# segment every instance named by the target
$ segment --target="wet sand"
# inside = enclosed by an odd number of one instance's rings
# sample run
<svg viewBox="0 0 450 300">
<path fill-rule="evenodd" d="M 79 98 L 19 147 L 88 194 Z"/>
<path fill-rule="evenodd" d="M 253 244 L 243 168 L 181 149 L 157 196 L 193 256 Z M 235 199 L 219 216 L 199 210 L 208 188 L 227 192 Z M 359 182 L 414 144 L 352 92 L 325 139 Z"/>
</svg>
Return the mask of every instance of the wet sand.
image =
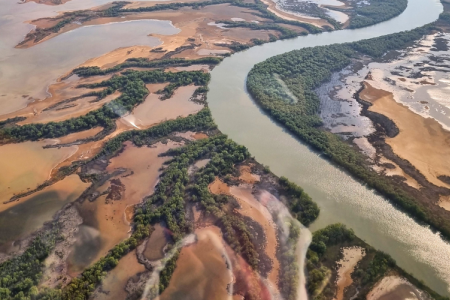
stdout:
<svg viewBox="0 0 450 300">
<path fill-rule="evenodd" d="M 402 158 L 407 160 L 412 164 L 432 183 L 438 186 L 450 187 L 449 185 L 436 178 L 441 175 L 450 175 L 450 142 L 450 132 L 443 129 L 441 125 L 435 120 L 430 118 L 425 118 L 413 112 L 407 107 L 396 102 L 393 97 L 392 93 L 376 89 L 371 86 L 369 82 L 364 82 L 365 88 L 360 94 L 361 99 L 373 103 L 369 110 L 382 114 L 394 121 L 400 131 L 396 137 L 386 139 L 386 143 L 390 145 L 395 153 Z"/>
<path fill-rule="evenodd" d="M 238 210 L 239 213 L 250 218 L 261 225 L 264 231 L 266 237 L 265 246 L 266 253 L 272 262 L 272 268 L 268 275 L 268 279 L 271 283 L 273 287 L 277 287 L 279 270 L 279 263 L 276 257 L 277 244 L 276 225 L 273 221 L 270 213 L 264 205 L 263 205 L 253 196 L 252 191 L 253 185 L 245 184 L 230 187 L 218 178 L 208 186 L 210 190 L 213 194 L 225 194 L 232 195 L 238 202 L 240 206 Z"/>
<path fill-rule="evenodd" d="M 423 297 L 419 291 L 410 283 L 406 279 L 399 277 L 395 275 L 391 275 L 385 277 L 375 285 L 375 287 L 369 292 L 367 296 L 367 300 L 409 300 L 428 299 Z"/>
<path fill-rule="evenodd" d="M 250 218 L 260 224 L 264 231 L 266 237 L 265 248 L 266 253 L 272 262 L 272 268 L 267 277 L 274 288 L 278 287 L 279 262 L 276 256 L 277 244 L 278 246 L 276 231 L 277 233 L 276 225 L 273 221 L 270 213 L 265 206 L 260 203 L 252 194 L 252 185 L 246 185 L 234 186 L 230 187 L 230 192 L 238 202 L 241 207 L 238 211 L 241 214 Z"/>
<path fill-rule="evenodd" d="M 60 5 L 72 0 L 25 0 L 21 2 L 18 3 L 20 3 L 35 2 L 41 4 L 50 5 L 54 6 L 55 5 Z"/>
<path fill-rule="evenodd" d="M 252 184 L 256 183 L 256 182 L 260 181 L 260 176 L 255 174 L 252 174 L 251 171 L 251 166 L 241 166 L 239 169 L 240 174 L 239 179 L 247 183 Z"/>
<path fill-rule="evenodd" d="M 62 161 L 74 154 L 77 149 L 77 146 L 66 147 L 61 149 L 53 148 L 44 149 L 43 146 L 56 142 L 53 140 L 44 140 L 36 142 L 27 142 L 15 144 L 11 144 L 0 146 L 0 154 L 2 158 L 0 161 L 0 168 L 2 171 L 0 174 L 0 195 L 2 203 L 0 205 L 0 212 L 17 204 L 18 202 L 3 204 L 16 194 L 22 193 L 34 188 L 48 180 L 53 169 Z"/>
<path fill-rule="evenodd" d="M 60 138 L 58 138 L 59 143 L 62 144 L 71 143 L 80 140 L 92 137 L 94 136 L 103 130 L 103 128 L 101 127 L 95 127 L 95 128 L 70 134 Z"/>
<path fill-rule="evenodd" d="M 98 288 L 91 298 L 91 299 L 106 300 L 112 299 L 123 300 L 127 298 L 128 294 L 125 290 L 126 285 L 129 279 L 136 275 L 145 271 L 145 266 L 139 263 L 136 257 L 136 252 L 137 251 L 133 250 L 122 258 L 119 261 L 118 265 L 111 271 L 108 274 L 102 282 L 101 287 L 101 293 Z"/>
<path fill-rule="evenodd" d="M 450 196 L 441 196 L 439 201 L 438 204 L 441 207 L 449 211 L 450 211 Z"/>
<path fill-rule="evenodd" d="M 195 140 L 199 140 L 203 139 L 208 138 L 208 135 L 204 133 L 195 133 L 194 135 L 193 133 L 193 137 Z"/>
<path fill-rule="evenodd" d="M 421 186 L 416 180 L 409 175 L 404 172 L 396 163 L 382 156 L 379 160 L 380 164 L 390 164 L 394 166 L 395 167 L 394 169 L 384 168 L 380 167 L 383 171 L 386 176 L 400 176 L 406 179 L 405 183 L 414 188 L 420 190 Z"/>
<path fill-rule="evenodd" d="M 101 108 L 104 104 L 108 103 L 117 98 L 122 94 L 117 91 L 112 94 L 107 96 L 99 101 L 98 102 L 96 97 L 85 97 L 69 103 L 66 105 L 61 105 L 52 109 L 40 111 L 35 113 L 24 121 L 17 123 L 20 125 L 35 123 L 42 123 L 57 122 L 67 120 L 67 119 L 79 117 L 85 115 L 89 112 Z"/>
<path fill-rule="evenodd" d="M 66 204 L 76 200 L 89 185 L 89 183 L 84 183 L 79 179 L 78 175 L 70 175 L 64 179 L 29 196 L 23 198 L 18 202 L 14 202 L 14 205 L 9 205 L 8 209 L 3 209 L 0 213 L 0 251 L 5 252 L 10 250 L 11 242 L 25 237 L 43 226 L 44 222 L 52 220 L 54 214 Z"/>
<path fill-rule="evenodd" d="M 227 287 L 233 280 L 233 275 L 231 271 L 227 266 L 227 255 L 222 238 L 221 230 L 214 226 L 198 229 L 195 232 L 197 238 L 197 242 L 182 249 L 179 257 L 177 261 L 177 266 L 173 274 L 169 285 L 159 298 L 160 300 L 175 299 L 201 299 L 208 300 L 213 299 L 222 300 L 231 298 L 227 291 Z"/>
<path fill-rule="evenodd" d="M 168 68 L 167 71 L 175 71 L 173 72 L 180 71 L 203 71 L 208 72 L 210 71 L 210 67 L 207 65 L 190 65 L 192 66 L 182 67 Z"/>
<path fill-rule="evenodd" d="M 222 181 L 217 177 L 216 178 L 209 186 L 209 188 L 210 192 L 216 195 L 222 195 L 220 194 L 227 195 L 231 195 L 230 193 L 230 189 L 228 185 Z"/>
<path fill-rule="evenodd" d="M 367 139 L 366 137 L 359 137 L 361 138 L 356 138 L 352 141 L 362 150 L 363 153 L 373 160 L 376 156 L 376 149 L 370 143 Z"/>
<path fill-rule="evenodd" d="M 85 245 L 80 245 L 76 247 L 72 256 L 68 259 L 73 262 L 69 271 L 73 274 L 75 274 L 90 264 L 106 254 L 110 249 L 129 236 L 130 225 L 126 218 L 126 213 L 127 207 L 141 202 L 144 197 L 152 194 L 159 179 L 160 169 L 165 161 L 169 159 L 168 157 L 159 157 L 158 155 L 167 151 L 172 148 L 180 146 L 180 144 L 169 141 L 167 144 L 158 143 L 153 147 L 136 147 L 130 142 L 126 142 L 124 151 L 118 156 L 111 159 L 106 171 L 111 172 L 118 168 L 126 168 L 129 176 L 117 178 L 125 188 L 121 193 L 119 200 L 108 200 L 106 195 L 100 197 L 93 202 L 86 201 L 79 207 L 80 213 L 84 220 L 84 224 L 93 228 L 99 232 L 100 244 L 94 238 L 88 241 L 97 243 L 97 245 L 92 247 L 92 255 L 90 261 L 84 261 L 80 255 L 84 255 L 82 249 Z M 99 191 L 106 190 L 110 183 L 109 181 L 99 188 Z"/>
<path fill-rule="evenodd" d="M 344 292 L 345 288 L 351 285 L 353 281 L 351 277 L 355 267 L 360 260 L 365 256 L 365 249 L 358 247 L 353 247 L 349 248 L 342 248 L 343 258 L 339 261 L 337 263 L 339 266 L 337 280 L 336 285 L 337 283 L 337 288 L 336 297 L 333 299 L 339 300 L 343 300 Z"/>
<path fill-rule="evenodd" d="M 211 159 L 202 159 L 197 161 L 188 168 L 188 174 L 191 175 L 193 174 L 200 169 L 206 166 L 210 160 Z"/>
</svg>

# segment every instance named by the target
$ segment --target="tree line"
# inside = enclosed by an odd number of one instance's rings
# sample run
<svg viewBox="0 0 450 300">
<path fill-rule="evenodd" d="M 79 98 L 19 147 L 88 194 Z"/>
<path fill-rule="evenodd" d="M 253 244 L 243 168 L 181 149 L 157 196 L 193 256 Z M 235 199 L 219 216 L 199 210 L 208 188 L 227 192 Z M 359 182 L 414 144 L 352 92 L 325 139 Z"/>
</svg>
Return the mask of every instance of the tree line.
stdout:
<svg viewBox="0 0 450 300">
<path fill-rule="evenodd" d="M 394 1 L 388 0 L 371 0 L 368 5 L 357 6 L 352 14 L 348 28 L 352 29 L 370 26 L 379 23 L 386 21 L 401 14 L 405 10 L 407 6 L 407 0 L 398 0 Z"/>
<path fill-rule="evenodd" d="M 124 62 L 110 68 L 102 69 L 96 66 L 82 67 L 77 68 L 72 71 L 72 74 L 75 74 L 81 77 L 85 77 L 101 75 L 105 75 L 123 70 L 123 69 L 135 67 L 136 68 L 156 68 L 179 67 L 183 67 L 200 64 L 215 65 L 219 64 L 223 59 L 219 57 L 204 57 L 206 58 L 192 59 L 192 60 L 181 58 L 160 59 L 154 60 L 150 60 L 147 58 L 129 58 Z"/>
</svg>

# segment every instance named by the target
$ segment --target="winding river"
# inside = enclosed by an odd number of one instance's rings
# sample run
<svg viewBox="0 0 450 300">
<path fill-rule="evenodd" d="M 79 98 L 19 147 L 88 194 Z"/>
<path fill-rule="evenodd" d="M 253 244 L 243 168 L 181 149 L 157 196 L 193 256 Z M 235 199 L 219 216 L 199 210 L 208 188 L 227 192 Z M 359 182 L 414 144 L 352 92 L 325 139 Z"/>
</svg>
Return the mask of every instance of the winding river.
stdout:
<svg viewBox="0 0 450 300">
<path fill-rule="evenodd" d="M 428 228 L 418 224 L 406 215 L 396 209 L 384 199 L 353 179 L 343 171 L 323 159 L 276 124 L 256 106 L 245 90 L 245 79 L 253 65 L 273 56 L 292 50 L 306 47 L 361 40 L 417 27 L 435 20 L 443 9 L 438 0 L 409 0 L 408 8 L 400 16 L 389 21 L 365 29 L 339 31 L 306 36 L 262 45 L 231 56 L 213 70 L 208 99 L 213 116 L 220 129 L 235 141 L 246 146 L 261 163 L 268 165 L 275 174 L 285 176 L 303 187 L 321 207 L 321 216 L 312 226 L 313 230 L 332 223 L 341 222 L 354 229 L 357 235 L 373 246 L 388 253 L 396 259 L 399 265 L 416 276 L 441 294 L 450 295 L 450 246 Z M 138 21 L 131 23 L 121 23 L 81 28 L 29 49 L 14 49 L 13 47 L 31 27 L 22 22 L 36 18 L 54 15 L 61 11 L 86 8 L 105 3 L 110 0 L 74 0 L 56 8 L 34 3 L 18 4 L 13 0 L 2 0 L 0 14 L 0 87 L 3 93 L 9 87 L 17 87 L 10 96 L 0 99 L 0 108 L 7 97 L 14 103 L 11 98 L 28 93 L 39 92 L 38 87 L 42 87 L 85 60 L 85 56 L 94 57 L 118 47 L 140 44 L 153 45 L 157 42 L 145 36 L 157 27 L 161 33 L 172 34 L 176 31 L 170 24 L 152 21 Z M 58 75 L 51 69 L 51 76 L 45 78 L 45 84 L 32 75 L 44 72 L 46 65 L 57 66 Z M 19 74 L 8 72 L 13 61 L 15 68 L 28 70 Z M 27 69 L 26 62 L 36 63 L 44 69 Z M 69 59 L 55 54 L 70 50 L 74 49 Z M 100 41 L 93 38 L 83 39 L 79 37 L 93 37 L 99 34 L 109 37 Z M 24 86 L 24 79 L 31 80 L 31 87 Z M 16 109 L 3 107 L 3 112 Z M 76 48 L 77 44 L 84 49 Z"/>
<path fill-rule="evenodd" d="M 400 266 L 443 295 L 450 295 L 450 245 L 426 227 L 418 224 L 412 219 L 395 208 L 383 198 L 353 179 L 347 174 L 318 155 L 272 120 L 253 102 L 245 88 L 246 77 L 252 66 L 270 57 L 301 48 L 362 40 L 418 27 L 436 20 L 443 8 L 437 0 L 409 0 L 407 8 L 403 14 L 389 21 L 363 29 L 338 31 L 305 36 L 290 40 L 279 41 L 254 47 L 244 52 L 237 53 L 226 59 L 212 71 L 212 80 L 209 86 L 208 100 L 213 116 L 221 131 L 237 142 L 246 146 L 259 162 L 269 166 L 276 175 L 287 177 L 304 188 L 321 207 L 320 217 L 312 226 L 313 231 L 329 224 L 340 222 L 354 229 L 356 234 L 374 247 L 390 254 Z"/>
</svg>

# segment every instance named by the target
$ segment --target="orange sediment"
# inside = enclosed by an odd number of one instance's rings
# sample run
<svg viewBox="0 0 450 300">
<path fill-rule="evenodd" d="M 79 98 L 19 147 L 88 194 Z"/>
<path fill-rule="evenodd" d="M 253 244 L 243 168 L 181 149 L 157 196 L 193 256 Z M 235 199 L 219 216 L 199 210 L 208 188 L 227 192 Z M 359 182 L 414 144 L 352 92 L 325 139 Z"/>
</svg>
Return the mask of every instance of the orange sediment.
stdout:
<svg viewBox="0 0 450 300">
<path fill-rule="evenodd" d="M 450 132 L 445 130 L 436 120 L 429 118 L 425 118 L 413 112 L 407 107 L 396 102 L 393 97 L 392 93 L 386 91 L 373 88 L 368 82 L 364 82 L 365 88 L 360 94 L 360 98 L 371 103 L 370 110 L 384 115 L 393 121 L 399 129 L 399 134 L 393 138 L 387 138 L 386 143 L 390 145 L 395 153 L 402 158 L 407 160 L 413 165 L 432 183 L 438 186 L 450 187 L 450 185 L 445 183 L 437 178 L 441 175 L 450 175 L 450 142 Z"/>
</svg>

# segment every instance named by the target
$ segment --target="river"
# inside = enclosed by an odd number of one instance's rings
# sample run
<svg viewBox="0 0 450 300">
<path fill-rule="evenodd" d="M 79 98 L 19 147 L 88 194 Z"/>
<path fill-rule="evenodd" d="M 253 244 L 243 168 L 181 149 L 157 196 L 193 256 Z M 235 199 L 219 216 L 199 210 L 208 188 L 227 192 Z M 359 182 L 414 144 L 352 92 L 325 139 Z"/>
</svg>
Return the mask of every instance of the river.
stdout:
<svg viewBox="0 0 450 300">
<path fill-rule="evenodd" d="M 346 173 L 322 158 L 272 120 L 253 102 L 245 88 L 246 77 L 252 66 L 270 57 L 300 48 L 362 40 L 418 27 L 434 21 L 442 11 L 442 5 L 436 0 L 409 0 L 407 9 L 399 16 L 389 21 L 363 29 L 338 31 L 300 37 L 257 46 L 243 52 L 237 53 L 226 59 L 212 71 L 212 79 L 209 86 L 208 101 L 213 116 L 221 131 L 240 144 L 245 145 L 260 163 L 267 165 L 277 176 L 285 176 L 305 189 L 321 207 L 320 217 L 312 226 L 313 231 L 329 224 L 340 222 L 353 229 L 358 236 L 376 248 L 390 254 L 402 268 L 411 273 L 441 294 L 450 296 L 450 245 L 426 227 L 418 224 L 412 219 L 395 208 L 383 198 L 356 181 Z"/>
<path fill-rule="evenodd" d="M 299 48 L 342 42 L 350 42 L 414 28 L 434 21 L 442 10 L 441 4 L 436 0 L 409 0 L 408 8 L 403 14 L 387 22 L 363 29 L 339 31 L 306 36 L 262 45 L 233 55 L 213 70 L 208 99 L 213 116 L 220 129 L 235 141 L 248 147 L 251 153 L 262 163 L 269 166 L 275 174 L 287 177 L 304 188 L 321 207 L 321 215 L 311 228 L 317 229 L 332 223 L 341 222 L 354 229 L 357 235 L 373 246 L 388 253 L 397 260 L 399 265 L 416 276 L 441 294 L 450 295 L 450 246 L 428 228 L 419 225 L 406 215 L 396 209 L 385 200 L 312 151 L 284 130 L 260 110 L 251 99 L 245 89 L 245 79 L 252 66 L 272 56 Z M 107 0 L 74 0 L 57 7 L 51 7 L 34 3 L 18 4 L 13 0 L 1 0 L 0 19 L 0 91 L 15 87 L 10 96 L 17 97 L 23 94 L 38 92 L 37 87 L 42 88 L 89 57 L 96 56 L 119 47 L 141 44 L 154 45 L 155 41 L 146 36 L 156 24 L 165 35 L 175 33 L 170 25 L 149 21 L 141 21 L 95 26 L 77 29 L 29 49 L 16 49 L 12 48 L 32 27 L 22 22 L 40 17 L 53 16 L 60 11 L 89 8 L 109 1 Z M 43 68 L 52 65 L 52 75 L 44 78 L 35 78 L 45 70 L 33 68 L 15 75 L 5 71 L 13 60 L 15 68 L 26 70 L 26 64 L 36 63 Z M 75 47 L 69 56 L 70 60 L 66 62 L 60 54 L 71 50 Z M 100 35 L 108 37 L 100 41 L 92 37 L 81 41 L 82 36 L 93 37 Z M 0 106 L 8 99 L 14 105 L 11 97 L 0 98 Z M 14 56 L 28 57 L 25 61 Z M 12 107 L 2 112 L 18 109 Z M 58 72 L 54 72 L 53 67 L 58 68 Z M 42 54 L 34 56 L 33 52 Z"/>
</svg>

